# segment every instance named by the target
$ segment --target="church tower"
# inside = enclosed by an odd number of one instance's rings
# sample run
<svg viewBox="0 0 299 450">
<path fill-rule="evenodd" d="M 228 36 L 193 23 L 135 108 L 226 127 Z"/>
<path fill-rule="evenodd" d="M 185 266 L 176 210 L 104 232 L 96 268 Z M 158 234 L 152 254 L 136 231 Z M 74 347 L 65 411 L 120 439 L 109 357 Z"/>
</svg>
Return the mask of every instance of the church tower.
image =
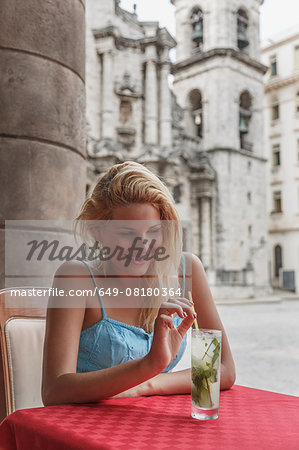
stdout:
<svg viewBox="0 0 299 450">
<path fill-rule="evenodd" d="M 265 147 L 263 141 L 263 76 L 267 68 L 260 61 L 259 24 L 260 7 L 264 0 L 172 0 L 176 13 L 176 63 L 173 68 L 174 80 L 174 91 L 178 102 L 184 111 L 184 127 L 187 133 L 194 136 L 198 143 L 198 150 L 207 156 L 216 174 L 213 195 L 205 196 L 202 189 L 197 200 L 198 214 L 206 216 L 201 222 L 210 227 L 210 233 L 205 233 L 206 238 L 199 239 L 199 249 L 193 251 L 200 255 L 210 278 L 210 283 L 215 284 L 215 295 L 229 296 L 232 289 L 240 285 L 240 293 L 246 295 L 253 291 L 264 290 L 268 283 L 266 240 L 267 232 L 266 198 L 266 170 Z"/>
</svg>

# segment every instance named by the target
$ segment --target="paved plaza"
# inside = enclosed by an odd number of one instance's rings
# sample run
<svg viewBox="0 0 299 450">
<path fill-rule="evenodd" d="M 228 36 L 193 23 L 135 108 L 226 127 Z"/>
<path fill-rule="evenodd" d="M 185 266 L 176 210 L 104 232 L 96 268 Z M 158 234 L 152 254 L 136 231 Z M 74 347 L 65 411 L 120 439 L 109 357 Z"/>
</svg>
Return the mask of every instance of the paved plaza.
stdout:
<svg viewBox="0 0 299 450">
<path fill-rule="evenodd" d="M 236 364 L 237 374 L 236 384 L 299 396 L 299 299 L 289 299 L 278 301 L 253 302 L 247 301 L 243 303 L 233 302 L 229 304 L 218 304 L 217 307 L 228 336 Z"/>
</svg>

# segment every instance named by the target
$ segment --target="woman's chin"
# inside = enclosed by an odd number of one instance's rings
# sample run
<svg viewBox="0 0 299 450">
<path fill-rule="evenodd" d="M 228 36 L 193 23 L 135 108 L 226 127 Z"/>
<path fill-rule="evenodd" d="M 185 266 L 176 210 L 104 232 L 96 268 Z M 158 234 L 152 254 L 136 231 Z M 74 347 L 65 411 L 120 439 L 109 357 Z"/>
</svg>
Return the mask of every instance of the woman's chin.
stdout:
<svg viewBox="0 0 299 450">
<path fill-rule="evenodd" d="M 141 276 L 146 274 L 148 270 L 150 263 L 149 261 L 135 262 L 134 263 L 133 259 L 127 267 L 123 266 L 122 266 L 118 268 L 118 272 L 120 276 L 131 276 L 129 275 L 136 276 Z"/>
</svg>

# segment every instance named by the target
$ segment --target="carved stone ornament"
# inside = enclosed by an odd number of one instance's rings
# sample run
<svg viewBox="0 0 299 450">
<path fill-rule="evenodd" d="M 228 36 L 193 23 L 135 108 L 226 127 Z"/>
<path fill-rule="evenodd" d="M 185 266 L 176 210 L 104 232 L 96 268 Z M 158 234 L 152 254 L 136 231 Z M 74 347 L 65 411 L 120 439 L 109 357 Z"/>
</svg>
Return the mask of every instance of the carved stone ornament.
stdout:
<svg viewBox="0 0 299 450">
<path fill-rule="evenodd" d="M 131 79 L 131 75 L 127 72 L 125 72 L 121 81 L 116 81 L 115 84 L 115 92 L 117 95 L 129 97 L 139 97 L 142 95 L 141 94 L 137 88 L 137 84 Z"/>
<path fill-rule="evenodd" d="M 150 163 L 154 163 L 158 164 L 160 168 L 158 173 L 162 173 L 165 168 L 171 163 L 171 167 L 174 167 L 176 165 L 180 166 L 180 157 L 179 153 L 176 149 L 169 147 L 164 147 L 162 152 L 161 147 L 154 146 L 148 145 L 145 149 L 144 153 L 138 157 L 138 162 L 144 164 Z"/>
<path fill-rule="evenodd" d="M 101 157 L 110 155 L 114 155 L 121 159 L 122 159 L 122 145 L 119 143 L 111 139 L 104 139 L 94 140 L 91 142 L 90 155 L 90 156 L 97 157 Z"/>
</svg>

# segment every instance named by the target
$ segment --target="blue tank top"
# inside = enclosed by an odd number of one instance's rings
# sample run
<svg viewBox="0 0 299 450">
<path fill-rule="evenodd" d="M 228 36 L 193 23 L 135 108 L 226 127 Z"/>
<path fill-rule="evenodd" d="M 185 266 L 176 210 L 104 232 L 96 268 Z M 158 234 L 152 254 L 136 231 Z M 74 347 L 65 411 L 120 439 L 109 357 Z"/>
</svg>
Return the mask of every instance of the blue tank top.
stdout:
<svg viewBox="0 0 299 450">
<path fill-rule="evenodd" d="M 143 357 L 150 351 L 153 338 L 153 332 L 147 333 L 144 329 L 121 322 L 108 317 L 107 316 L 103 301 L 93 274 L 89 266 L 86 262 L 82 261 L 87 267 L 90 273 L 96 288 L 102 309 L 103 318 L 92 326 L 81 331 L 78 354 L 77 365 L 77 372 L 86 372 L 95 371 L 115 366 L 128 361 Z M 180 348 L 176 356 L 164 370 L 163 372 L 170 372 L 175 366 L 181 358 L 186 348 L 186 336 L 185 334 Z M 183 278 L 182 291 L 184 297 L 185 289 L 185 272 L 186 268 L 185 257 L 182 253 Z M 174 325 L 177 326 L 184 320 L 176 314 L 173 319 Z"/>
</svg>

